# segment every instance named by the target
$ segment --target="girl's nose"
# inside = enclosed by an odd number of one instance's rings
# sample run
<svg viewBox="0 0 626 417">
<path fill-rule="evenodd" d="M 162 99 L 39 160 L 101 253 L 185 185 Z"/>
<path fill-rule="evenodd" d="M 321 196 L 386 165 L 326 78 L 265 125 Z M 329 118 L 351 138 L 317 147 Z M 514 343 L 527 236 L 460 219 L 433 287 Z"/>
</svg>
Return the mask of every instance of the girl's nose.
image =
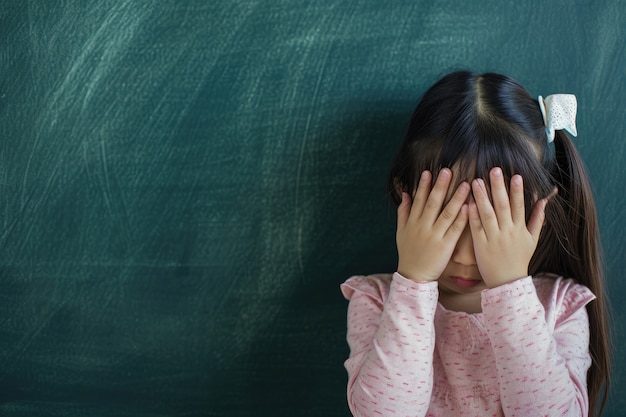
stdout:
<svg viewBox="0 0 626 417">
<path fill-rule="evenodd" d="M 460 237 L 458 241 L 452 256 L 452 261 L 456 263 L 468 266 L 472 266 L 476 265 L 476 261 L 470 229 L 468 224 L 463 232 Z"/>
</svg>

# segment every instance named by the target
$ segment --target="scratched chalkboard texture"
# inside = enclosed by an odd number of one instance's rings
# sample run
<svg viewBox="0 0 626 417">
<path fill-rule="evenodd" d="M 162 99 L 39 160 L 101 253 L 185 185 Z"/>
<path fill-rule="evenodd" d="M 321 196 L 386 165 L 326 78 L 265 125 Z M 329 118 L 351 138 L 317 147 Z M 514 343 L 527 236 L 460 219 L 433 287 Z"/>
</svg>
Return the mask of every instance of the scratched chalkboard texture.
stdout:
<svg viewBox="0 0 626 417">
<path fill-rule="evenodd" d="M 538 2 L 529 0 L 443 1 L 269 0 L 0 1 L 0 416 L 349 416 L 345 399 L 345 303 L 337 287 L 350 274 L 392 271 L 395 266 L 395 210 L 385 199 L 384 178 L 413 106 L 426 86 L 453 69 L 502 72 L 517 78 L 535 94 L 576 93 L 579 99 L 579 148 L 588 165 L 598 201 L 615 322 L 616 345 L 615 388 L 606 415 L 618 416 L 626 406 L 626 397 L 618 394 L 625 384 L 626 333 L 622 323 L 626 313 L 624 207 L 626 3 L 596 0 Z"/>
</svg>

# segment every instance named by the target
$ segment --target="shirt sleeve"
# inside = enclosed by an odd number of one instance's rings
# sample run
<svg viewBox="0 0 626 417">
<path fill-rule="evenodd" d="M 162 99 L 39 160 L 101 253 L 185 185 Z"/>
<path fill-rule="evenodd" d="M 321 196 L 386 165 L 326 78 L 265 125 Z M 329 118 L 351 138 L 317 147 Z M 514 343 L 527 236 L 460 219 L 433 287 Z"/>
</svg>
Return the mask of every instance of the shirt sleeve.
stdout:
<svg viewBox="0 0 626 417">
<path fill-rule="evenodd" d="M 548 415 L 553 416 L 587 416 L 589 407 L 586 380 L 586 375 L 591 363 L 589 351 L 589 322 L 585 305 L 595 297 L 586 287 L 575 284 L 570 280 L 564 284 L 561 278 L 555 281 L 553 294 L 542 304 L 531 278 L 527 277 L 499 287 L 483 291 L 482 304 L 486 327 L 496 360 L 502 408 L 506 416 Z"/>
<path fill-rule="evenodd" d="M 347 340 L 350 348 L 350 356 L 344 364 L 348 373 L 348 405 L 354 417 L 425 415 L 429 407 L 433 377 L 433 353 L 435 342 L 434 315 L 436 310 L 438 294 L 437 282 L 420 283 L 409 280 L 395 273 L 390 284 L 388 296 L 383 300 L 382 294 L 367 282 L 367 276 L 349 279 L 342 287 L 345 296 L 349 299 Z"/>
</svg>

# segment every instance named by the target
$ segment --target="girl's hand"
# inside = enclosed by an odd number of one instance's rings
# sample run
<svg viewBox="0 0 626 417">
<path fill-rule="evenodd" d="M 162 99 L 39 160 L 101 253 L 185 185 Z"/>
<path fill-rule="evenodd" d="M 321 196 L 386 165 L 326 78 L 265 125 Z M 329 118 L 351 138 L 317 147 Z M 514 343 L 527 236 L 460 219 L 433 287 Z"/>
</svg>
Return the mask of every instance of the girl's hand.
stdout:
<svg viewBox="0 0 626 417">
<path fill-rule="evenodd" d="M 522 177 L 516 174 L 511 178 L 510 187 L 510 197 L 507 193 L 501 168 L 493 168 L 490 173 L 491 191 L 493 205 L 491 204 L 484 181 L 476 178 L 472 183 L 474 199 L 469 206 L 469 221 L 476 260 L 481 276 L 488 287 L 492 288 L 510 282 L 528 275 L 528 266 L 536 248 L 545 217 L 546 198 L 540 200 L 535 204 L 528 223 L 526 225 L 523 185 Z"/>
<path fill-rule="evenodd" d="M 468 219 L 466 200 L 469 194 L 470 188 L 469 184 L 465 182 L 460 184 L 451 199 L 442 210 L 443 204 L 446 198 L 453 173 L 445 167 L 440 172 L 431 192 L 431 174 L 428 170 L 422 173 L 413 201 L 407 192 L 402 192 L 402 201 L 398 208 L 398 223 L 396 236 L 399 259 L 398 272 L 404 277 L 418 281 L 433 281 L 438 279 L 443 272 L 449 261 L 460 236 L 466 226 Z"/>
</svg>

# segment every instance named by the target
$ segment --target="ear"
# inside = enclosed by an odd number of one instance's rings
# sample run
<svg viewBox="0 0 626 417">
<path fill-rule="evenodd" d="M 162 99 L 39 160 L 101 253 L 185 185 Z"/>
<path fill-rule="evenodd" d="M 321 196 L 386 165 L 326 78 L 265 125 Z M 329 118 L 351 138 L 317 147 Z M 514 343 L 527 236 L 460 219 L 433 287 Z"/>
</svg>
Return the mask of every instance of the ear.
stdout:
<svg viewBox="0 0 626 417">
<path fill-rule="evenodd" d="M 558 187 L 555 185 L 552 192 L 547 198 L 550 199 L 558 194 Z"/>
<path fill-rule="evenodd" d="M 405 191 L 405 187 L 404 186 L 400 181 L 398 177 L 394 177 L 393 181 L 395 194 L 396 193 L 399 196 L 401 196 L 403 191 Z"/>
<path fill-rule="evenodd" d="M 549 204 L 552 199 L 556 196 L 558 195 L 558 187 L 555 185 L 553 188 L 553 190 L 549 195 L 545 197 L 547 200 L 547 204 L 548 204 L 545 209 L 546 211 L 549 210 Z M 540 198 L 537 194 L 533 194 L 533 202 L 534 200 L 533 206 L 538 202 Z M 547 223 L 548 216 L 546 214 L 542 226 L 544 229 Z"/>
</svg>

